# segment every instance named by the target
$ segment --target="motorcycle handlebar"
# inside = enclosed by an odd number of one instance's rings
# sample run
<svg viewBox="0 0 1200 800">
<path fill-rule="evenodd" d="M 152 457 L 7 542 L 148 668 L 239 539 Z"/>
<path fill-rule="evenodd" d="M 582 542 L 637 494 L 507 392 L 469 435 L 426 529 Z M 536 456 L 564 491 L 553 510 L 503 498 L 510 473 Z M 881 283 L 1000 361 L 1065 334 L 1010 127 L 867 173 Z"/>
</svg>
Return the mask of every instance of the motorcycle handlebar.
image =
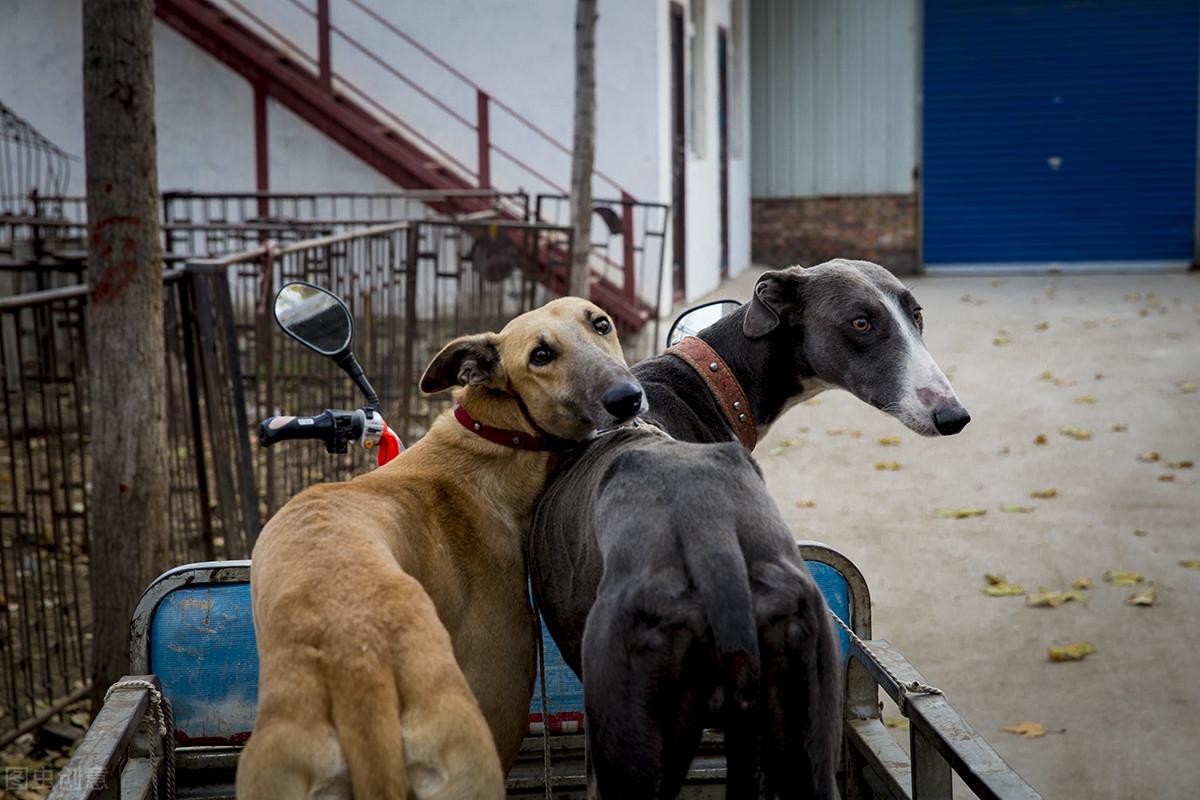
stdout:
<svg viewBox="0 0 1200 800">
<path fill-rule="evenodd" d="M 345 452 L 347 441 L 361 435 L 361 429 L 357 433 L 352 429 L 359 426 L 353 426 L 355 412 L 340 412 L 328 409 L 317 415 L 308 417 L 300 416 L 276 416 L 263 420 L 259 426 L 259 441 L 262 446 L 269 447 L 281 441 L 307 439 L 315 439 L 324 442 L 329 452 Z"/>
</svg>

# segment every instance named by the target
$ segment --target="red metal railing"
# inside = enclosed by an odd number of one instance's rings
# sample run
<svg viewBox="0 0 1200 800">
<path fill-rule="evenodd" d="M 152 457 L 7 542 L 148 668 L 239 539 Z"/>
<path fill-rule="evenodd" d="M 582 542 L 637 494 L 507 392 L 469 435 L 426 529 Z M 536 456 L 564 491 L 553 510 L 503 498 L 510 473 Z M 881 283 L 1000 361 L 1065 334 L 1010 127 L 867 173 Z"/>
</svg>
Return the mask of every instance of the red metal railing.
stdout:
<svg viewBox="0 0 1200 800">
<path fill-rule="evenodd" d="M 493 110 L 504 113 L 529 133 L 569 158 L 573 150 L 502 100 L 492 96 L 468 76 L 360 0 L 345 0 L 346 4 L 358 10 L 381 28 L 396 36 L 461 85 L 475 93 L 475 119 L 471 120 L 331 20 L 330 0 L 316 0 L 315 11 L 299 0 L 286 0 L 290 5 L 312 20 L 316 28 L 317 58 L 237 0 L 221 0 L 224 4 L 234 9 L 307 63 L 322 84 L 352 96 L 368 105 L 386 119 L 417 139 L 455 169 L 472 178 L 480 188 L 492 188 L 491 162 L 493 153 L 504 158 L 523 172 L 558 192 L 569 192 L 563 184 L 516 154 L 513 150 L 494 141 L 491 135 Z M 461 125 L 475 132 L 477 162 L 475 170 L 405 122 L 335 69 L 332 63 L 332 39 L 333 35 Z M 602 170 L 593 169 L 595 177 L 614 191 L 633 200 L 632 195 Z"/>
</svg>

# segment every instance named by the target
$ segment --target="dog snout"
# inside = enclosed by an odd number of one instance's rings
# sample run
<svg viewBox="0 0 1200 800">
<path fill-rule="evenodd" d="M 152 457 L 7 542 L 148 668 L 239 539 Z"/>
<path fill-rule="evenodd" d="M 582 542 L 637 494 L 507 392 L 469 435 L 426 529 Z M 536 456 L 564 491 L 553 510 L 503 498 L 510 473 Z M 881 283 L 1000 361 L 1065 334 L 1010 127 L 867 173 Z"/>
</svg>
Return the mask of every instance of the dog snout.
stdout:
<svg viewBox="0 0 1200 800">
<path fill-rule="evenodd" d="M 957 434 L 970 422 L 970 416 L 964 407 L 957 401 L 934 409 L 933 414 L 933 421 L 938 433 L 945 436 Z"/>
<path fill-rule="evenodd" d="M 643 394 L 641 386 L 637 382 L 623 381 L 608 389 L 602 397 L 602 403 L 605 409 L 618 421 L 625 421 L 635 416 L 641 409 Z"/>
</svg>

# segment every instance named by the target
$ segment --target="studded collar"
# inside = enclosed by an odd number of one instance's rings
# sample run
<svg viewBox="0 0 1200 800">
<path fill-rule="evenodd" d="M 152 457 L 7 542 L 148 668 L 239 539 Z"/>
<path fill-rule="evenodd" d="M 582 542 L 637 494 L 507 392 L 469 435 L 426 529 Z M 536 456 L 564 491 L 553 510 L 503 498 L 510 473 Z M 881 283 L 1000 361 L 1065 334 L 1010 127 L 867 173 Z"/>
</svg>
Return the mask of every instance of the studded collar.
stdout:
<svg viewBox="0 0 1200 800">
<path fill-rule="evenodd" d="M 733 431 L 747 451 L 753 451 L 757 441 L 757 430 L 749 402 L 740 384 L 728 366 L 716 351 L 700 338 L 688 336 L 665 352 L 679 358 L 692 367 L 705 382 Z"/>
<path fill-rule="evenodd" d="M 488 441 L 511 448 L 535 451 L 562 451 L 571 443 L 549 436 L 541 436 L 521 431 L 496 428 L 477 421 L 460 405 L 456 404 L 454 408 L 454 416 L 462 426 Z"/>
</svg>

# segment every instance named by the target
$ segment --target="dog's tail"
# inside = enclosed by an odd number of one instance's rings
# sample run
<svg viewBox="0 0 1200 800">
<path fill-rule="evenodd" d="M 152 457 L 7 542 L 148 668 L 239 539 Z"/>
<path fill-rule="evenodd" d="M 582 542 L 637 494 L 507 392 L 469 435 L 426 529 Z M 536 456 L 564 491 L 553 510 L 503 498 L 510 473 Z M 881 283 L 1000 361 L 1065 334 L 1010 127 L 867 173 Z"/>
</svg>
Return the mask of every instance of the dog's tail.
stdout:
<svg viewBox="0 0 1200 800">
<path fill-rule="evenodd" d="M 401 716 L 399 692 L 389 670 L 354 670 L 351 675 L 329 681 L 332 720 L 346 760 L 355 798 L 406 798 L 409 786 L 400 720 Z"/>
<path fill-rule="evenodd" d="M 723 530 L 719 536 L 681 536 L 686 569 L 695 587 L 712 633 L 720 666 L 727 710 L 740 712 L 747 711 L 754 705 L 760 671 L 760 658 L 757 631 L 746 563 L 735 535 L 726 535 Z M 711 520 L 715 528 L 723 527 L 724 520 Z"/>
</svg>

